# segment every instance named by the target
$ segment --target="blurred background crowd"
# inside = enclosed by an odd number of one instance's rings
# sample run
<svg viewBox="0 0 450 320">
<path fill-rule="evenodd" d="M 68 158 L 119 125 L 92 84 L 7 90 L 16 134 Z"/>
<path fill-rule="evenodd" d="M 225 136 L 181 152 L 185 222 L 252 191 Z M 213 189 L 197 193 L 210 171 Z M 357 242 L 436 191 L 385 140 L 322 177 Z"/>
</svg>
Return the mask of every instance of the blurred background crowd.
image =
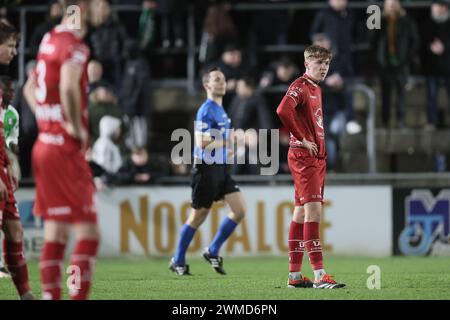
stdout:
<svg viewBox="0 0 450 320">
<path fill-rule="evenodd" d="M 328 75 L 323 84 L 323 106 L 327 136 L 328 170 L 332 172 L 367 172 L 366 134 L 368 117 L 374 116 L 375 122 L 377 172 L 399 172 L 446 171 L 450 152 L 450 1 L 349 1 L 345 0 L 299 1 L 258 1 L 92 0 L 93 14 L 89 33 L 86 38 L 91 50 L 91 60 L 88 67 L 90 124 L 92 148 L 91 156 L 94 173 L 106 185 L 156 183 L 160 177 L 189 175 L 189 165 L 175 165 L 170 158 L 172 131 L 178 128 L 192 129 L 195 113 L 205 96 L 200 81 L 202 69 L 218 65 L 223 70 L 227 79 L 227 94 L 224 100 L 224 106 L 235 128 L 251 133 L 250 129 L 280 129 L 280 174 L 289 173 L 286 162 L 288 134 L 277 118 L 275 111 L 289 84 L 304 73 L 303 51 L 306 46 L 315 43 L 331 49 L 334 57 Z M 60 21 L 62 11 L 57 1 L 9 0 L 0 9 L 0 18 L 7 19 L 21 29 L 22 37 L 19 58 L 9 67 L 2 70 L 16 80 L 17 88 L 13 103 L 21 116 L 19 161 L 23 178 L 31 177 L 30 165 L 31 149 L 36 136 L 36 124 L 21 92 L 21 87 L 34 66 L 34 61 L 42 36 Z M 370 30 L 367 26 L 367 6 L 374 4 L 380 7 L 381 29 Z M 258 174 L 257 165 L 237 165 L 232 168 L 234 174 Z M 247 140 L 246 150 L 238 150 L 241 156 L 246 156 L 251 145 L 258 143 L 258 136 Z M 370 98 L 374 100 L 376 113 L 371 115 L 368 108 Z"/>
</svg>

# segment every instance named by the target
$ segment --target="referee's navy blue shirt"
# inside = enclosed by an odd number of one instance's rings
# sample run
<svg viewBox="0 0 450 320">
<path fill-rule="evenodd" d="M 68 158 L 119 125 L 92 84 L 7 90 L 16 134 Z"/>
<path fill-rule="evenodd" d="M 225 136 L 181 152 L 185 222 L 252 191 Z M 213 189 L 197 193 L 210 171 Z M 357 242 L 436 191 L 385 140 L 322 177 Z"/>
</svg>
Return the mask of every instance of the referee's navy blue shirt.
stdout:
<svg viewBox="0 0 450 320">
<path fill-rule="evenodd" d="M 223 107 L 219 105 L 211 99 L 207 99 L 201 106 L 197 112 L 195 126 L 195 133 L 201 133 L 204 135 L 210 135 L 214 138 L 214 133 L 211 132 L 212 129 L 218 130 L 223 140 L 227 140 L 228 139 L 231 127 L 231 121 Z M 220 149 L 214 149 L 211 151 L 202 149 L 195 144 L 194 151 L 194 163 L 221 164 L 226 164 L 227 153 L 226 150 L 226 146 Z M 216 151 L 218 151 L 216 155 Z"/>
</svg>

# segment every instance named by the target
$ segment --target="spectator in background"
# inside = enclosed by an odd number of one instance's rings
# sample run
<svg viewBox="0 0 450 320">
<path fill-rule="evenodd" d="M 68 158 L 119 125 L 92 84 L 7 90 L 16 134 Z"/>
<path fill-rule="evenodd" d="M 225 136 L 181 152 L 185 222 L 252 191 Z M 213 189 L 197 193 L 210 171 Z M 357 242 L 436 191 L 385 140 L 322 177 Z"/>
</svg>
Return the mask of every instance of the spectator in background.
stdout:
<svg viewBox="0 0 450 320">
<path fill-rule="evenodd" d="M 8 15 L 8 11 L 7 6 L 3 5 L 0 1 L 0 20 L 4 20 L 9 22 Z"/>
<path fill-rule="evenodd" d="M 21 171 L 23 177 L 31 177 L 31 153 L 33 145 L 37 137 L 37 126 L 35 117 L 28 104 L 28 103 L 23 94 L 23 85 L 17 88 L 12 103 L 13 107 L 17 110 L 20 116 L 19 127 L 19 149 L 20 155 L 19 160 Z M 35 60 L 30 60 L 26 66 L 26 71 L 27 77 L 31 75 L 36 64 Z"/>
<path fill-rule="evenodd" d="M 105 172 L 100 175 L 96 180 L 97 186 L 99 186 L 101 190 L 110 187 L 117 185 L 146 184 L 158 182 L 158 179 L 169 174 L 169 170 L 167 165 L 161 165 L 163 162 L 167 164 L 167 160 L 161 161 L 150 161 L 150 157 L 146 148 L 137 148 L 132 151 L 130 155 L 116 173 L 112 174 Z"/>
<path fill-rule="evenodd" d="M 239 45 L 235 44 L 228 44 L 221 55 L 221 59 L 217 63 L 212 63 L 212 67 L 216 67 L 220 68 L 225 76 L 226 80 L 226 94 L 223 101 L 223 107 L 227 110 L 230 102 L 234 96 L 236 88 L 237 80 L 247 73 L 247 69 L 244 65 L 242 61 L 242 51 Z"/>
<path fill-rule="evenodd" d="M 287 155 L 290 141 L 289 132 L 282 124 L 279 118 L 276 114 L 275 110 L 273 110 L 283 98 L 285 91 L 290 84 L 297 78 L 299 71 L 298 67 L 289 59 L 284 57 L 272 64 L 268 70 L 264 72 L 259 83 L 261 89 L 267 90 L 271 88 L 277 89 L 274 87 L 282 87 L 281 90 L 267 91 L 265 94 L 271 107 L 272 122 L 274 128 L 279 128 L 280 132 L 280 148 L 279 153 L 280 173 L 290 173 L 287 161 Z"/>
<path fill-rule="evenodd" d="M 352 134 L 359 133 L 362 129 L 358 122 L 355 122 L 353 102 L 353 96 L 350 85 L 352 83 L 354 74 L 351 47 L 353 42 L 354 26 L 354 19 L 352 13 L 348 9 L 348 0 L 329 0 L 329 6 L 319 11 L 315 17 L 310 32 L 311 41 L 314 42 L 314 35 L 321 34 L 327 36 L 333 50 L 333 58 L 332 62 L 335 66 L 334 74 L 329 76 L 326 86 L 335 88 L 339 87 L 339 96 L 340 102 L 345 106 L 345 115 L 347 123 L 347 131 Z"/>
<path fill-rule="evenodd" d="M 327 140 L 326 138 L 327 161 L 327 170 L 336 170 L 338 160 L 339 142 L 340 136 L 344 133 L 346 120 L 345 113 L 345 102 L 346 94 L 352 94 L 346 92 L 344 79 L 340 76 L 341 65 L 339 65 L 339 61 L 333 59 L 331 62 L 327 77 L 324 80 L 321 85 L 323 89 L 322 99 L 325 129 Z M 313 37 L 313 44 L 318 45 L 332 51 L 330 39 L 324 34 L 315 34 Z"/>
<path fill-rule="evenodd" d="M 149 154 L 145 148 L 137 148 L 132 151 L 130 155 L 122 166 L 116 174 L 108 177 L 106 181 L 109 185 L 113 184 L 117 185 L 124 184 L 145 184 L 149 183 L 152 176 L 150 167 L 149 162 Z"/>
<path fill-rule="evenodd" d="M 214 3 L 209 6 L 203 23 L 203 29 L 201 39 L 199 56 L 199 60 L 204 66 L 214 61 L 218 60 L 226 45 L 232 43 L 236 43 L 239 41 L 237 29 L 229 13 L 230 5 L 225 3 Z"/>
<path fill-rule="evenodd" d="M 380 73 L 382 97 L 382 123 L 384 127 L 389 127 L 391 108 L 391 97 L 392 91 L 396 92 L 397 98 L 395 106 L 397 115 L 397 125 L 400 129 L 405 127 L 405 86 L 407 82 L 409 71 L 409 66 L 419 46 L 419 36 L 415 22 L 408 16 L 398 0 L 385 0 L 381 24 L 383 28 L 373 30 L 373 34 L 372 43 L 376 51 L 376 55 Z"/>
<path fill-rule="evenodd" d="M 144 52 L 148 53 L 149 50 L 154 41 L 155 33 L 155 17 L 154 13 L 157 6 L 155 0 L 142 0 L 142 10 L 139 19 L 139 31 L 138 35 L 139 43 L 139 49 Z"/>
<path fill-rule="evenodd" d="M 121 119 L 106 115 L 102 117 L 99 124 L 100 132 L 100 136 L 95 142 L 92 149 L 92 161 L 99 165 L 103 170 L 109 174 L 115 174 L 122 165 L 122 157 L 118 145 L 121 133 Z"/>
<path fill-rule="evenodd" d="M 298 67 L 289 59 L 284 57 L 277 61 L 272 64 L 269 69 L 264 72 L 260 80 L 259 86 L 263 89 L 271 86 L 284 85 L 288 84 L 290 80 L 295 80 L 296 76 L 298 73 Z"/>
<path fill-rule="evenodd" d="M 177 157 L 173 159 L 171 159 L 170 166 L 170 175 L 173 176 L 188 176 L 190 172 L 190 167 L 186 164 L 183 161 L 181 157 Z"/>
<path fill-rule="evenodd" d="M 237 81 L 236 94 L 232 101 L 228 110 L 228 114 L 234 127 L 239 134 L 237 136 L 240 140 L 237 146 L 244 146 L 244 148 L 235 150 L 237 158 L 244 160 L 245 164 L 240 164 L 234 165 L 231 171 L 232 174 L 258 174 L 259 168 L 256 164 L 258 158 L 250 158 L 255 155 L 250 150 L 257 150 L 258 140 L 258 135 L 256 130 L 263 129 L 271 129 L 271 119 L 266 101 L 262 95 L 256 91 L 255 82 L 251 77 L 245 76 Z"/>
<path fill-rule="evenodd" d="M 109 83 L 102 81 L 96 88 L 89 96 L 89 104 L 88 108 L 89 116 L 89 123 L 90 137 L 92 142 L 94 142 L 98 139 L 100 135 L 99 128 L 99 124 L 100 120 L 103 116 L 108 115 L 121 119 L 122 117 L 122 113 L 117 102 L 117 98 L 114 94 L 112 86 Z"/>
<path fill-rule="evenodd" d="M 88 68 L 87 70 L 88 74 L 89 88 L 89 93 L 90 93 L 100 84 L 103 77 L 103 67 L 100 62 L 95 60 L 91 60 L 88 64 Z"/>
<path fill-rule="evenodd" d="M 128 128 L 129 135 L 126 139 L 126 145 L 131 150 L 138 148 L 143 148 L 147 146 L 149 128 L 152 105 L 151 98 L 152 100 L 150 69 L 146 60 L 142 55 L 138 43 L 134 40 L 128 40 L 126 43 L 126 54 L 127 60 L 125 66 L 122 82 L 119 95 L 120 99 L 120 104 L 124 116 L 124 120 Z"/>
<path fill-rule="evenodd" d="M 32 56 L 36 56 L 42 39 L 47 32 L 48 32 L 55 26 L 61 22 L 63 14 L 63 8 L 58 0 L 50 0 L 48 3 L 48 9 L 46 17 L 46 20 L 39 24 L 33 31 L 31 35 L 30 42 L 30 47 Z"/>
<path fill-rule="evenodd" d="M 437 124 L 438 116 L 438 95 L 441 84 L 446 88 L 449 106 L 450 108 L 450 18 L 449 9 L 450 1 L 446 0 L 434 0 L 431 6 L 431 16 L 421 25 L 422 45 L 422 61 L 423 71 L 426 77 L 427 103 L 427 118 L 428 122 L 426 128 L 430 130 L 434 130 Z"/>
<path fill-rule="evenodd" d="M 98 60 L 103 66 L 104 74 L 104 78 L 114 85 L 114 88 L 118 88 L 120 84 L 123 58 L 124 58 L 124 44 L 127 37 L 124 26 L 112 14 L 111 4 L 106 0 L 92 0 L 91 4 L 92 10 L 91 24 L 93 29 L 88 37 L 89 42 L 91 47 L 92 59 Z"/>
<path fill-rule="evenodd" d="M 157 7 L 159 14 L 161 18 L 161 28 L 162 44 L 163 48 L 169 48 L 173 43 L 176 48 L 180 48 L 184 46 L 184 39 L 183 31 L 186 27 L 186 11 L 187 7 L 186 5 L 187 1 L 165 0 L 157 0 Z"/>
</svg>

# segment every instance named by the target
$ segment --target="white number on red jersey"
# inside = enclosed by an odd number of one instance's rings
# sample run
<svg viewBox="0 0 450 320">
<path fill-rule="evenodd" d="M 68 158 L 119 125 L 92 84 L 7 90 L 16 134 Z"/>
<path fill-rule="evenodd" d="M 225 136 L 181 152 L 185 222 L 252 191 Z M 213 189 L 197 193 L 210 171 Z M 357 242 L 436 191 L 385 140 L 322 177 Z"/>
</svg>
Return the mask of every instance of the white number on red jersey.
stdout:
<svg viewBox="0 0 450 320">
<path fill-rule="evenodd" d="M 40 60 L 37 65 L 36 67 L 37 83 L 35 91 L 35 95 L 36 99 L 39 103 L 44 103 L 46 99 L 47 95 L 47 88 L 45 80 L 46 74 L 46 65 L 45 61 L 41 60 Z"/>
</svg>

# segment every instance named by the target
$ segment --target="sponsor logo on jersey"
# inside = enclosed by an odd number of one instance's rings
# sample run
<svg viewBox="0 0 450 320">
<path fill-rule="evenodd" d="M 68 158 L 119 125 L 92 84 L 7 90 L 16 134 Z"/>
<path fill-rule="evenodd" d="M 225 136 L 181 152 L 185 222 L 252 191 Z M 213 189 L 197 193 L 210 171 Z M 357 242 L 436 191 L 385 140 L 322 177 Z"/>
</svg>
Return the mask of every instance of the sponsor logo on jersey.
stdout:
<svg viewBox="0 0 450 320">
<path fill-rule="evenodd" d="M 63 116 L 62 112 L 61 107 L 60 105 L 45 105 L 41 106 L 37 106 L 35 114 L 37 120 L 46 121 L 63 122 Z"/>
<path fill-rule="evenodd" d="M 322 108 L 320 107 L 318 107 L 315 112 L 314 115 L 317 125 L 322 129 L 323 129 L 323 125 Z"/>
</svg>

